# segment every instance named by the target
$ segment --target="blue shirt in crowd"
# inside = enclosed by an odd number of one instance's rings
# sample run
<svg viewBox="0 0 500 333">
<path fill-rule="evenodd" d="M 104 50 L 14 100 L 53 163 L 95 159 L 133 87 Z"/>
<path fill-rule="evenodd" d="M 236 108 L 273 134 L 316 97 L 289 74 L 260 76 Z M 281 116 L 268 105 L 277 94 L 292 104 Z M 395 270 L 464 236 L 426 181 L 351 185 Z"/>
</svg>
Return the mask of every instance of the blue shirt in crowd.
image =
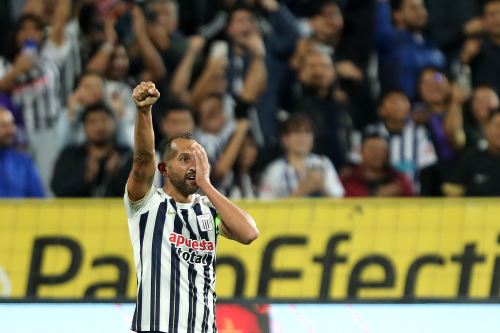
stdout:
<svg viewBox="0 0 500 333">
<path fill-rule="evenodd" d="M 379 78 L 382 90 L 399 89 L 404 91 L 409 98 L 414 99 L 417 92 L 417 83 L 420 72 L 427 67 L 445 68 L 445 57 L 435 45 L 422 35 L 405 30 L 395 28 L 391 21 L 391 9 L 388 1 L 380 1 L 377 5 L 376 13 L 377 17 L 376 28 L 376 35 L 377 47 L 379 58 Z"/>
<path fill-rule="evenodd" d="M 28 155 L 16 151 L 12 149 L 0 149 L 0 198 L 12 198 L 35 197 L 44 197 L 44 192 L 39 173 L 32 159 Z"/>
</svg>

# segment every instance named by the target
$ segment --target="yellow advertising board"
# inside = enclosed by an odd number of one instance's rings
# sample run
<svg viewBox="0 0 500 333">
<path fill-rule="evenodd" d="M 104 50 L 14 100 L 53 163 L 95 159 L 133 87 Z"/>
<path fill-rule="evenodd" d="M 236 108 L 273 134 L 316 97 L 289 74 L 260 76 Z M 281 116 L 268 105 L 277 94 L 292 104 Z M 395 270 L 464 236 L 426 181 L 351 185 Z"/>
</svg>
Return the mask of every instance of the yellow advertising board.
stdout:
<svg viewBox="0 0 500 333">
<path fill-rule="evenodd" d="M 222 238 L 218 243 L 217 258 L 217 291 L 220 298 L 234 297 L 285 299 L 364 299 L 449 298 L 466 297 L 483 299 L 500 297 L 500 199 L 438 200 L 390 200 L 305 200 L 262 202 L 240 202 L 254 216 L 260 230 L 260 238 L 247 247 Z M 15 298 L 33 297 L 44 298 L 107 298 L 122 297 L 134 299 L 136 290 L 135 270 L 122 200 L 64 200 L 26 201 L 0 201 L 0 297 Z"/>
</svg>

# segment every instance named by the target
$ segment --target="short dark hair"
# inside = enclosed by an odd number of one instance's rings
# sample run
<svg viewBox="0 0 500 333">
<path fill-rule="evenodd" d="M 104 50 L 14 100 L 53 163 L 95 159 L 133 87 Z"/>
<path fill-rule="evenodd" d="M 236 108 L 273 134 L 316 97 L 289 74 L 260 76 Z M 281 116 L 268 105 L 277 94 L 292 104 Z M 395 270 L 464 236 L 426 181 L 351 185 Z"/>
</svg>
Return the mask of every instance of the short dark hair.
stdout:
<svg viewBox="0 0 500 333">
<path fill-rule="evenodd" d="M 391 0 L 390 3 L 392 11 L 396 11 L 401 10 L 401 9 L 403 6 L 405 0 Z"/>
<path fill-rule="evenodd" d="M 332 5 L 340 8 L 336 0 L 321 0 L 317 1 L 312 1 L 307 10 L 307 17 L 312 17 L 317 16 L 321 14 L 325 7 L 330 6 Z"/>
<path fill-rule="evenodd" d="M 247 5 L 240 3 L 239 3 L 229 9 L 228 13 L 226 27 L 227 29 L 227 27 L 231 22 L 234 14 L 239 11 L 246 11 L 250 13 L 255 17 L 255 12 L 253 8 Z"/>
<path fill-rule="evenodd" d="M 163 161 L 164 156 L 168 155 L 173 151 L 172 146 L 173 141 L 177 139 L 195 140 L 195 139 L 192 133 L 186 132 L 187 133 L 182 133 L 174 135 L 170 137 L 163 139 L 160 145 L 160 159 Z"/>
<path fill-rule="evenodd" d="M 90 76 L 95 76 L 99 77 L 104 83 L 104 77 L 100 73 L 93 71 L 83 71 L 78 77 L 76 81 L 76 86 L 78 86 L 85 77 Z"/>
<path fill-rule="evenodd" d="M 21 50 L 22 46 L 17 45 L 16 37 L 23 24 L 26 22 L 32 22 L 36 25 L 37 29 L 41 31 L 44 36 L 44 31 L 45 25 L 41 17 L 35 14 L 31 13 L 25 13 L 20 16 L 17 20 L 14 25 L 14 29 L 10 30 L 9 34 L 7 34 L 7 43 L 5 44 L 6 48 L 5 56 L 12 62 L 14 62 L 16 57 Z M 43 36 L 42 40 L 45 38 Z"/>
<path fill-rule="evenodd" d="M 103 112 L 105 113 L 112 118 L 115 119 L 115 116 L 113 111 L 107 104 L 102 101 L 98 102 L 90 105 L 84 108 L 80 118 L 82 123 L 85 123 L 89 115 L 89 114 L 97 112 Z"/>
<path fill-rule="evenodd" d="M 367 140 L 372 139 L 383 139 L 385 142 L 388 139 L 384 133 L 379 129 L 377 125 L 369 125 L 363 130 L 362 135 L 362 146 Z"/>
<path fill-rule="evenodd" d="M 297 130 L 303 128 L 309 128 L 314 135 L 314 125 L 312 120 L 310 116 L 305 113 L 301 112 L 297 112 L 292 114 L 284 123 L 282 129 L 282 135 L 286 135 Z"/>
<path fill-rule="evenodd" d="M 403 95 L 408 98 L 408 97 L 405 92 L 401 89 L 396 88 L 392 88 L 384 91 L 381 94 L 378 101 L 378 106 L 382 105 L 382 104 L 386 98 L 390 95 L 397 94 Z"/>
<path fill-rule="evenodd" d="M 161 116 L 163 119 L 173 112 L 184 111 L 190 112 L 193 116 L 194 115 L 193 111 L 190 106 L 186 104 L 176 100 L 168 99 L 170 100 L 166 100 L 161 103 Z"/>
</svg>

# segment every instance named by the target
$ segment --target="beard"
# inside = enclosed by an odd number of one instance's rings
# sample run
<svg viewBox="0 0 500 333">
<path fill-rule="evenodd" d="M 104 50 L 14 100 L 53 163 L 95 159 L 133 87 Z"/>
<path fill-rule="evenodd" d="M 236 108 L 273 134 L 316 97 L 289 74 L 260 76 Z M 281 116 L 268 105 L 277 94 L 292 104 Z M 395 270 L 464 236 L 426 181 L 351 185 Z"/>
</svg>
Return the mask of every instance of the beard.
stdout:
<svg viewBox="0 0 500 333">
<path fill-rule="evenodd" d="M 188 178 L 187 180 L 188 174 L 184 176 L 183 176 L 170 172 L 169 177 L 170 180 L 172 184 L 176 189 L 179 193 L 186 197 L 197 192 L 199 188 L 197 185 L 190 185 L 188 182 Z"/>
</svg>

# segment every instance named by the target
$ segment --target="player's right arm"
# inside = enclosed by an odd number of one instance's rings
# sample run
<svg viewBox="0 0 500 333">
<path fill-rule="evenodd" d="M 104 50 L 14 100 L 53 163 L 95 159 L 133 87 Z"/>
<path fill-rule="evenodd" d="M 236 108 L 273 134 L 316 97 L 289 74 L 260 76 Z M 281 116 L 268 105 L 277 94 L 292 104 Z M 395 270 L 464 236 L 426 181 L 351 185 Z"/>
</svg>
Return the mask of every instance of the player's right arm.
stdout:
<svg viewBox="0 0 500 333">
<path fill-rule="evenodd" d="M 137 108 L 137 114 L 135 126 L 135 140 L 132 170 L 127 181 L 128 198 L 133 202 L 138 201 L 145 197 L 152 185 L 156 167 L 155 157 L 154 136 L 151 111 L 153 105 L 158 99 L 160 95 L 153 82 L 143 82 L 133 89 L 133 98 Z"/>
</svg>

